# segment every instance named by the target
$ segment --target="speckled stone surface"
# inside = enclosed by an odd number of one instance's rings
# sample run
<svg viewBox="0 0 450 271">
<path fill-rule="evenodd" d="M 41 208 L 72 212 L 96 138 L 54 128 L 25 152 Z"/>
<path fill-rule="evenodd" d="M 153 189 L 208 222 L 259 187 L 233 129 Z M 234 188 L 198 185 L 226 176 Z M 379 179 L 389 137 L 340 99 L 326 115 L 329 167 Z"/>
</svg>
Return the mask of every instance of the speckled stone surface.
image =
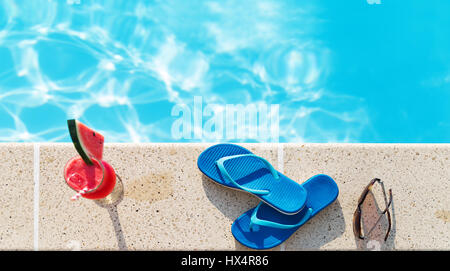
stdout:
<svg viewBox="0 0 450 271">
<path fill-rule="evenodd" d="M 94 201 L 82 198 L 76 201 L 69 200 L 74 193 L 64 182 L 63 169 L 66 162 L 77 154 L 71 143 L 49 144 L 39 144 L 39 175 L 37 192 L 33 180 L 34 144 L 0 144 L 0 184 L 1 190 L 0 235 L 0 249 L 15 250 L 176 250 L 248 250 L 233 238 L 230 228 L 234 220 L 244 212 L 257 205 L 258 201 L 253 195 L 220 186 L 205 178 L 198 169 L 196 163 L 198 155 L 211 144 L 106 144 L 103 158 L 114 167 L 119 178 L 113 195 L 105 200 Z M 300 184 L 319 172 L 329 175 L 338 183 L 340 193 L 337 200 L 304 225 L 284 243 L 271 250 L 307 250 L 402 249 L 450 250 L 450 244 L 450 168 L 450 144 L 240 144 L 257 154 L 264 157 L 278 169 Z M 381 236 L 386 227 L 386 219 L 382 219 L 373 232 L 372 243 L 357 241 L 353 235 L 352 219 L 359 195 L 370 180 L 375 177 L 382 179 L 386 188 L 393 190 L 393 202 L 391 210 L 392 230 L 387 242 L 382 242 Z M 375 200 L 364 207 L 364 222 L 376 219 L 381 204 Z M 33 208 L 34 192 L 38 194 L 38 206 Z M 38 221 L 33 220 L 37 213 Z"/>
<path fill-rule="evenodd" d="M 450 250 L 450 225 L 449 221 L 450 201 L 448 194 L 450 190 L 450 145 L 389 144 L 285 144 L 284 149 L 285 174 L 296 180 L 305 180 L 311 176 L 320 172 L 331 176 L 338 184 L 340 191 L 337 201 L 322 212 L 294 234 L 286 243 L 286 250 L 315 249 L 375 249 L 390 250 L 394 249 L 405 250 Z M 379 238 L 374 239 L 382 244 L 378 247 L 376 242 L 368 245 L 356 241 L 352 229 L 352 220 L 359 196 L 369 181 L 375 177 L 380 178 L 384 183 L 386 189 L 392 189 L 393 197 L 391 212 L 392 224 L 391 234 L 385 243 Z"/>
<path fill-rule="evenodd" d="M 0 144 L 0 250 L 33 250 L 33 193 L 34 189 L 33 166 L 33 144 Z"/>
</svg>

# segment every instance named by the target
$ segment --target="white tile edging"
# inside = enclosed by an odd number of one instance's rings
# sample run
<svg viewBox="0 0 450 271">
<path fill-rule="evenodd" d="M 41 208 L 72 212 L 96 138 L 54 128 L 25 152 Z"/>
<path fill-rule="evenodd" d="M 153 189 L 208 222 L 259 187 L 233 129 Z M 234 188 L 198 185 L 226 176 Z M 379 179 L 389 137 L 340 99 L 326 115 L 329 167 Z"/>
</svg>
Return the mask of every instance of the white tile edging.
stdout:
<svg viewBox="0 0 450 271">
<path fill-rule="evenodd" d="M 33 165 L 34 187 L 34 217 L 33 240 L 33 247 L 35 251 L 38 251 L 39 231 L 39 186 L 40 164 L 40 147 L 39 143 L 34 143 L 34 158 Z"/>
<path fill-rule="evenodd" d="M 284 147 L 283 143 L 279 143 L 277 144 L 278 148 L 278 155 L 277 153 L 278 159 L 278 170 L 283 173 L 284 173 Z"/>
</svg>

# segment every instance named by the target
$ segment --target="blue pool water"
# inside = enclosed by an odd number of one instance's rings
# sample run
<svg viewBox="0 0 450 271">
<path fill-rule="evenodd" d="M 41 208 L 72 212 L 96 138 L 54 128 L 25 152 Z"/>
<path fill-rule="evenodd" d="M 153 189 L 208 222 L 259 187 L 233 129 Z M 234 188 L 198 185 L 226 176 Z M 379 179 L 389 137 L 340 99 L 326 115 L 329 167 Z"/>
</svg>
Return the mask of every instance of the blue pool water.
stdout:
<svg viewBox="0 0 450 271">
<path fill-rule="evenodd" d="M 195 124 L 196 96 L 203 109 L 211 105 L 219 110 L 209 116 L 215 116 L 228 105 L 275 106 L 277 137 L 257 136 L 212 137 L 224 141 L 253 142 L 269 141 L 292 142 L 402 142 L 426 143 L 450 142 L 450 1 L 418 1 L 366 0 L 344 1 L 277 1 L 273 0 L 249 1 L 164 1 L 2 0 L 0 4 L 0 142 L 33 142 L 48 141 L 65 142 L 70 141 L 66 126 L 67 118 L 76 118 L 102 132 L 108 142 L 188 142 L 211 141 L 206 132 L 195 135 L 195 131 L 205 130 L 209 115 L 201 110 L 202 119 Z M 177 135 L 175 124 L 182 116 L 176 108 L 187 109 L 192 114 L 185 119 L 191 127 L 191 136 Z M 224 124 L 224 136 L 234 124 Z"/>
</svg>

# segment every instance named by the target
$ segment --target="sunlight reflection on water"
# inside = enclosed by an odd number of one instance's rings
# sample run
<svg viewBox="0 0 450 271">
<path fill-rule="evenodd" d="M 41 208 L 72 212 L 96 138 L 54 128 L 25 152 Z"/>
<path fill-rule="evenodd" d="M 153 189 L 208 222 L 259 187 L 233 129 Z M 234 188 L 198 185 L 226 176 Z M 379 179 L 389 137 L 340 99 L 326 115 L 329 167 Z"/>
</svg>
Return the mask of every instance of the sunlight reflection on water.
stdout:
<svg viewBox="0 0 450 271">
<path fill-rule="evenodd" d="M 17 1 L 7 0 L 0 5 L 0 97 L 0 141 L 70 141 L 65 122 L 67 118 L 76 118 L 102 132 L 108 142 L 167 142 L 174 141 L 170 131 L 174 118 L 169 114 L 175 104 L 192 104 L 194 95 L 203 97 L 204 103 L 227 104 L 280 104 L 280 142 L 320 141 L 355 141 L 368 122 L 363 99 L 338 95 L 325 88 L 330 51 L 311 35 L 315 29 L 314 7 L 293 2 L 263 1 L 227 1 L 223 2 L 185 1 L 101 1 L 70 0 L 66 1 Z"/>
</svg>

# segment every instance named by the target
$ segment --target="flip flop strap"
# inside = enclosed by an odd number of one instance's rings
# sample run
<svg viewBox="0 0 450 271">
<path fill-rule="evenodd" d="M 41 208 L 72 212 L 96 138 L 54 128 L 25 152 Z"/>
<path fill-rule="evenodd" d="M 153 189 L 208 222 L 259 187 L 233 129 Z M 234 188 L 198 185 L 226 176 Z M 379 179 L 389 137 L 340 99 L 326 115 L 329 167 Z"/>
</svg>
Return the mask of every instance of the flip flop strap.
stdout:
<svg viewBox="0 0 450 271">
<path fill-rule="evenodd" d="M 253 212 L 250 221 L 250 230 L 253 230 L 253 226 L 256 224 L 257 225 L 275 228 L 284 229 L 289 229 L 298 227 L 302 225 L 307 221 L 308 221 L 311 216 L 312 212 L 312 208 L 308 208 L 308 209 L 302 218 L 298 223 L 290 225 L 288 224 L 282 224 L 271 221 L 261 219 L 257 218 L 256 214 L 257 214 L 259 208 L 262 204 L 262 202 L 260 202 Z"/>
<path fill-rule="evenodd" d="M 267 195 L 270 191 L 266 190 L 260 190 L 248 188 L 243 186 L 239 184 L 232 178 L 231 177 L 225 168 L 224 163 L 225 161 L 237 158 L 244 157 L 252 157 L 257 158 L 263 162 L 269 169 L 271 173 L 274 177 L 275 179 L 279 179 L 279 177 L 278 173 L 268 161 L 261 157 L 257 156 L 253 154 L 242 154 L 238 155 L 235 155 L 223 157 L 217 160 L 216 164 L 222 175 L 228 181 L 232 183 L 239 188 L 246 191 L 255 194 Z"/>
</svg>

